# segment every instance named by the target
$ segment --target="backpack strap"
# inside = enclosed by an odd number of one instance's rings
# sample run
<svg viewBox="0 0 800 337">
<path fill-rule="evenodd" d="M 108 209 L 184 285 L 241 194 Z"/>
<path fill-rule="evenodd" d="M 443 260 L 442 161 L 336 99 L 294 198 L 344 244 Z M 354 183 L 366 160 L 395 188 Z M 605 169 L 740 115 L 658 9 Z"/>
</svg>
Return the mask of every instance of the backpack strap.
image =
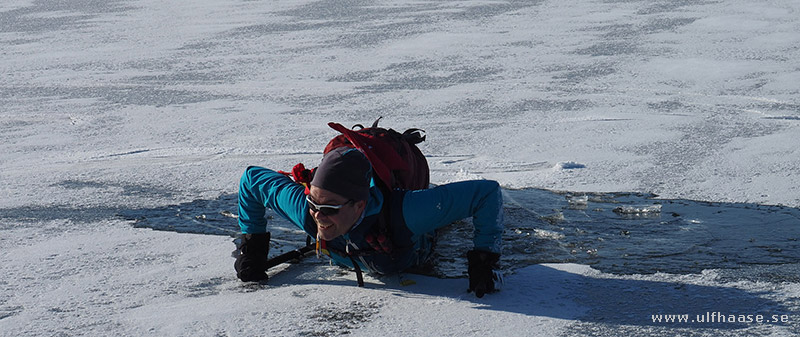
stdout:
<svg viewBox="0 0 800 337">
<path fill-rule="evenodd" d="M 388 254 L 392 257 L 393 248 L 393 244 L 390 238 L 390 232 L 389 227 L 392 220 L 391 216 L 393 203 L 393 194 L 391 191 L 387 191 L 385 187 L 379 187 L 384 197 L 384 201 L 377 222 L 373 227 L 373 232 L 365 234 L 365 239 L 376 252 Z"/>
<path fill-rule="evenodd" d="M 384 117 L 381 116 L 379 117 L 373 122 L 372 127 L 373 128 L 377 128 L 378 126 L 379 121 Z"/>
<path fill-rule="evenodd" d="M 352 263 L 354 267 L 357 277 L 357 283 L 359 287 L 364 287 L 363 274 L 361 269 L 359 265 L 355 260 L 353 256 L 354 255 L 348 255 L 348 256 Z"/>
<path fill-rule="evenodd" d="M 424 141 L 426 137 L 425 131 L 417 128 L 411 128 L 403 132 L 402 137 L 405 141 L 412 145 L 418 144 Z"/>
</svg>

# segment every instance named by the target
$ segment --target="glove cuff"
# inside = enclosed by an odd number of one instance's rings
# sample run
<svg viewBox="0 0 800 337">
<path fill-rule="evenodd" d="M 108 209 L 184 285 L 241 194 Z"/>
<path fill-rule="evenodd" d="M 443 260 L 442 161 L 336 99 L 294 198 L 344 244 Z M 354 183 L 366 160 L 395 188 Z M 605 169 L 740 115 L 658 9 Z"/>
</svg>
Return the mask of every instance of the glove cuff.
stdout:
<svg viewBox="0 0 800 337">
<path fill-rule="evenodd" d="M 484 266 L 492 268 L 496 268 L 500 258 L 500 254 L 487 251 L 479 250 L 471 250 L 467 252 L 467 255 L 469 267 L 475 267 Z"/>
<path fill-rule="evenodd" d="M 258 254 L 264 252 L 267 256 L 269 250 L 270 232 L 265 233 L 251 234 L 243 234 L 241 240 L 240 250 L 242 254 Z"/>
</svg>

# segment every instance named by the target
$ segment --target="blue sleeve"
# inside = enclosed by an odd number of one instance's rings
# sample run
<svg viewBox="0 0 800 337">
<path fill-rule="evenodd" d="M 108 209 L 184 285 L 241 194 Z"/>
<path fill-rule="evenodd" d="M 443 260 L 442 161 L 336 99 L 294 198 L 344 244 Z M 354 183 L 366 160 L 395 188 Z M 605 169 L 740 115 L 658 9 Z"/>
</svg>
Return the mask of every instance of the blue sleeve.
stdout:
<svg viewBox="0 0 800 337">
<path fill-rule="evenodd" d="M 410 191 L 405 194 L 403 201 L 403 216 L 409 229 L 416 235 L 430 232 L 464 218 L 472 217 L 474 228 L 474 236 L 473 241 L 476 249 L 500 253 L 502 242 L 503 223 L 502 206 L 502 193 L 498 183 L 490 180 L 474 180 L 445 184 L 431 189 Z"/>
<path fill-rule="evenodd" d="M 284 175 L 268 169 L 252 166 L 247 168 L 240 181 L 239 196 L 239 225 L 243 234 L 254 234 L 266 232 L 267 221 L 264 216 L 267 206 L 279 214 L 302 229 L 305 219 L 307 203 L 305 199 L 304 187 Z"/>
</svg>

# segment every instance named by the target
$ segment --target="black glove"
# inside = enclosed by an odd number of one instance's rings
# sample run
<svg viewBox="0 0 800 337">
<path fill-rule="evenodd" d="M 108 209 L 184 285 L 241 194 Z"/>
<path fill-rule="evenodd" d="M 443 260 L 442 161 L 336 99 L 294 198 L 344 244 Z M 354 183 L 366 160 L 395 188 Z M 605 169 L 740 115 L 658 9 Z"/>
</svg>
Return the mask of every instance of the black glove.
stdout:
<svg viewBox="0 0 800 337">
<path fill-rule="evenodd" d="M 491 293 L 495 291 L 495 274 L 493 270 L 496 266 L 501 254 L 478 250 L 472 250 L 467 253 L 468 263 L 469 287 L 468 292 L 475 291 L 477 298 L 482 298 L 487 293 Z"/>
<path fill-rule="evenodd" d="M 270 232 L 256 234 L 244 234 L 241 240 L 240 253 L 235 262 L 234 267 L 237 273 L 237 277 L 241 280 L 246 282 L 253 281 L 259 281 L 268 279 L 266 272 L 267 266 L 270 236 Z"/>
</svg>

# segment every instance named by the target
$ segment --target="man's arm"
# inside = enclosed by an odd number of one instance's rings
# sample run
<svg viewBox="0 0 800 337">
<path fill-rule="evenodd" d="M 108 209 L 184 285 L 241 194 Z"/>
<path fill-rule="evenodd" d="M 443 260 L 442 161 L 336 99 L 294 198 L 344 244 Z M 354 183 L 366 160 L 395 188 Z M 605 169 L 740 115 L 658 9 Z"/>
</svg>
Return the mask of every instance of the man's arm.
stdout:
<svg viewBox="0 0 800 337">
<path fill-rule="evenodd" d="M 403 202 L 403 215 L 409 229 L 416 234 L 428 233 L 464 218 L 472 217 L 474 226 L 474 241 L 475 249 L 495 253 L 499 253 L 501 249 L 503 228 L 502 209 L 502 197 L 501 190 L 497 182 L 489 180 L 474 180 L 445 184 L 431 189 L 410 191 L 405 194 Z"/>
<path fill-rule="evenodd" d="M 476 180 L 448 184 L 425 190 L 407 192 L 403 201 L 403 213 L 406 223 L 410 230 L 416 234 L 426 233 L 450 224 L 454 221 L 472 216 L 474 227 L 474 249 L 467 253 L 468 262 L 469 292 L 474 291 L 479 298 L 496 290 L 496 282 L 502 282 L 495 270 L 500 257 L 503 227 L 502 214 L 502 198 L 501 189 L 496 181 Z"/>
<path fill-rule="evenodd" d="M 267 232 L 266 226 L 267 222 L 264 217 L 267 206 L 277 213 L 302 229 L 305 219 L 307 205 L 305 200 L 304 187 L 294 182 L 284 175 L 268 169 L 252 166 L 247 168 L 240 181 L 239 196 L 239 224 L 243 234 L 255 234 Z"/>
<path fill-rule="evenodd" d="M 279 214 L 302 229 L 304 220 L 306 203 L 304 196 L 304 188 L 287 177 L 271 170 L 259 167 L 249 167 L 245 172 L 240 180 L 239 199 L 239 223 L 242 233 L 241 243 L 239 247 L 240 253 L 234 265 L 238 278 L 244 281 L 263 281 L 269 278 L 266 273 L 268 259 L 270 234 L 267 230 L 267 221 L 264 217 L 267 207 L 271 208 Z"/>
</svg>

